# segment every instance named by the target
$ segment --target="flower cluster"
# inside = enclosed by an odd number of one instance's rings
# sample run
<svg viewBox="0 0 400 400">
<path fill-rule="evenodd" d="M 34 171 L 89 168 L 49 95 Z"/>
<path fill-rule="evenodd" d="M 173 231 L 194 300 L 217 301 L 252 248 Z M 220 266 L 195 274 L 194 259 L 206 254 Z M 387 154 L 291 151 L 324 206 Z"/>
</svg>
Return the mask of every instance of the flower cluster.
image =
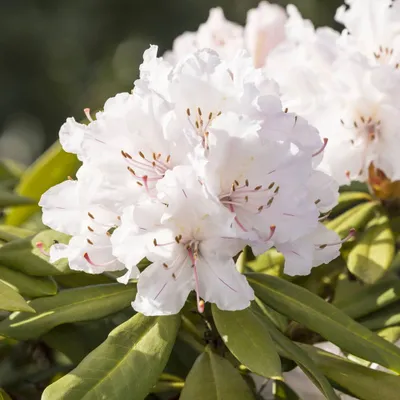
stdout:
<svg viewBox="0 0 400 400">
<path fill-rule="evenodd" d="M 398 98 L 400 81 L 400 2 L 393 0 L 345 0 L 346 5 L 339 7 L 336 14 L 336 21 L 344 25 L 345 29 L 340 33 L 328 27 L 315 29 L 311 21 L 303 19 L 295 6 L 289 5 L 286 11 L 277 5 L 262 1 L 257 8 L 249 10 L 245 27 L 226 20 L 221 9 L 211 9 L 208 21 L 200 26 L 198 32 L 186 32 L 175 40 L 173 51 L 165 55 L 174 62 L 196 49 L 207 47 L 214 49 L 226 60 L 231 60 L 239 50 L 245 50 L 251 55 L 255 68 L 265 68 L 267 75 L 278 82 L 284 106 L 302 116 L 318 129 L 322 138 L 329 138 L 329 143 L 321 167 L 341 185 L 348 184 L 355 180 L 368 183 L 373 189 L 376 184 L 400 180 L 400 159 L 395 155 L 400 136 L 399 120 L 396 116 L 400 110 Z"/>
<path fill-rule="evenodd" d="M 278 81 L 282 92 L 284 104 L 291 110 L 297 112 L 318 128 L 322 136 L 329 139 L 329 145 L 324 155 L 323 168 L 341 184 L 348 184 L 354 180 L 366 182 L 373 186 L 375 177 L 379 174 L 393 181 L 400 180 L 400 160 L 397 155 L 400 132 L 398 115 L 400 111 L 399 93 L 400 75 L 400 2 L 389 0 L 346 0 L 347 6 L 343 5 L 337 11 L 335 19 L 346 27 L 341 34 L 329 28 L 315 29 L 310 21 L 303 20 L 294 5 L 288 7 L 289 18 L 286 24 L 286 40 L 271 53 L 267 62 L 267 68 L 269 75 Z"/>
<path fill-rule="evenodd" d="M 61 127 L 60 140 L 65 151 L 77 154 L 82 163 L 76 180 L 68 180 L 52 188 L 42 196 L 43 222 L 50 227 L 72 236 L 68 245 L 59 243 L 53 245 L 50 250 L 51 261 L 67 257 L 72 269 L 96 274 L 106 271 L 127 270 L 119 280 L 126 283 L 130 278 L 138 279 L 138 292 L 132 307 L 147 315 L 175 314 L 182 308 L 190 292 L 194 290 L 197 296 L 197 307 L 201 313 L 205 301 L 215 303 L 220 309 L 233 310 L 246 308 L 254 296 L 245 276 L 237 271 L 233 258 L 248 244 L 257 256 L 273 246 L 285 256 L 285 272 L 292 275 L 309 273 L 312 266 L 327 262 L 338 256 L 341 243 L 337 234 L 326 229 L 320 221 L 337 202 L 338 186 L 327 174 L 318 170 L 326 145 L 316 130 L 301 117 L 283 109 L 275 82 L 267 79 L 263 70 L 254 68 L 252 59 L 242 52 L 229 59 L 221 58 L 218 53 L 210 49 L 197 50 L 173 64 L 157 56 L 157 48 L 153 46 L 145 52 L 138 79 L 132 92 L 120 94 L 106 102 L 103 110 L 93 118 L 89 109 L 85 110 L 89 125 L 80 124 L 71 118 Z M 145 257 L 151 264 L 141 272 L 137 266 Z"/>
</svg>

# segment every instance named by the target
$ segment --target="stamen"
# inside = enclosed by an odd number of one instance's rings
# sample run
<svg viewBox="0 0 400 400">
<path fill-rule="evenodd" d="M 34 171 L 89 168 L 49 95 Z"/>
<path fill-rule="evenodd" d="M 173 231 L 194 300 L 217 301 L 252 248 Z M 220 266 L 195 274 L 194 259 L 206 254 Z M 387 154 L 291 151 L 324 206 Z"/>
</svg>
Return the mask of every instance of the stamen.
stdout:
<svg viewBox="0 0 400 400">
<path fill-rule="evenodd" d="M 92 229 L 89 225 L 87 228 L 90 232 L 94 232 L 93 227 Z"/>
<path fill-rule="evenodd" d="M 166 270 L 167 269 L 169 268 L 168 264 L 164 263 L 163 262 L 163 266 Z"/>
<path fill-rule="evenodd" d="M 46 251 L 44 250 L 44 246 L 43 242 L 37 242 L 35 246 L 39 249 L 40 253 L 48 257 L 50 257 L 50 254 Z"/>
<path fill-rule="evenodd" d="M 139 153 L 138 153 L 141 158 L 145 159 L 145 156 L 144 155 L 140 150 Z"/>
<path fill-rule="evenodd" d="M 312 154 L 312 157 L 315 157 L 322 153 L 325 149 L 328 143 L 328 138 L 324 138 L 323 141 L 323 145 L 316 153 Z"/>
<path fill-rule="evenodd" d="M 91 240 L 87 238 L 88 239 L 86 239 L 89 244 L 92 245 L 94 244 Z"/>
<path fill-rule="evenodd" d="M 289 109 L 288 111 L 288 108 L 285 108 L 284 112 L 287 113 L 288 113 Z"/>
<path fill-rule="evenodd" d="M 86 254 L 85 252 L 84 256 L 85 260 L 91 265 L 97 267 L 104 267 L 110 265 L 115 262 L 116 259 L 114 259 L 108 262 L 104 263 L 102 263 L 98 264 L 93 262 L 87 252 Z"/>
<path fill-rule="evenodd" d="M 93 215 L 94 214 L 92 214 L 89 212 L 88 211 L 88 215 L 91 219 L 95 219 Z"/>
<path fill-rule="evenodd" d="M 356 230 L 353 228 L 352 227 L 349 231 L 348 235 L 343 239 L 337 242 L 329 243 L 321 245 L 314 245 L 319 249 L 325 249 L 326 247 L 340 245 L 346 242 L 356 235 Z"/>
<path fill-rule="evenodd" d="M 186 112 L 189 118 L 191 115 L 191 113 L 189 108 L 187 108 Z"/>
<path fill-rule="evenodd" d="M 267 242 L 272 239 L 273 235 L 274 235 L 276 230 L 276 226 L 275 225 L 271 225 L 270 228 L 270 232 L 269 236 L 264 240 Z"/>
<path fill-rule="evenodd" d="M 86 108 L 82 111 L 84 111 L 85 115 L 90 122 L 93 122 L 93 120 L 90 114 L 90 108 Z"/>
<path fill-rule="evenodd" d="M 249 182 L 247 178 L 245 181 L 245 186 L 249 187 L 247 186 L 249 186 Z"/>
</svg>

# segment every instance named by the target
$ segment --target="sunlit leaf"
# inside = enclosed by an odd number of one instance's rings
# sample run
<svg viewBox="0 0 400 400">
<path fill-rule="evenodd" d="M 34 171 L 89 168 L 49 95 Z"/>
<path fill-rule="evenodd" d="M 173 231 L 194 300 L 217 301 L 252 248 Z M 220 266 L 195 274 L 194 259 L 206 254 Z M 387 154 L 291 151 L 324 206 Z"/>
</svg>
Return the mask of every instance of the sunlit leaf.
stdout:
<svg viewBox="0 0 400 400">
<path fill-rule="evenodd" d="M 337 308 L 305 289 L 279 278 L 262 274 L 249 274 L 248 279 L 258 297 L 265 303 L 281 313 L 302 324 L 348 352 L 366 360 L 374 362 L 400 373 L 400 349 L 386 341 L 353 320 Z"/>
<path fill-rule="evenodd" d="M 352 207 L 360 203 L 373 200 L 369 193 L 361 192 L 345 191 L 347 192 L 340 193 L 338 203 L 335 208 L 331 211 L 330 216 L 333 217 L 338 215 L 342 213 Z"/>
<path fill-rule="evenodd" d="M 174 343 L 179 326 L 180 320 L 179 316 L 148 317 L 138 314 L 111 332 L 106 341 L 87 356 L 73 371 L 46 388 L 43 394 L 42 400 L 62 400 L 134 399 L 143 400 L 156 383 L 164 368 Z"/>
<path fill-rule="evenodd" d="M 363 281 L 370 284 L 375 282 L 384 275 L 390 266 L 394 257 L 395 251 L 395 239 L 387 216 L 380 216 L 379 221 L 370 226 L 358 240 L 353 248 L 350 252 L 347 259 L 347 264 L 349 269 L 352 273 Z"/>
<path fill-rule="evenodd" d="M 20 195 L 31 198 L 37 202 L 40 200 L 41 195 L 51 187 L 65 180 L 70 175 L 75 175 L 79 166 L 79 162 L 74 154 L 67 153 L 63 151 L 58 141 L 54 145 L 47 150 L 35 163 L 26 170 L 16 188 L 16 192 Z M 6 223 L 12 225 L 19 225 L 24 222 L 27 218 L 39 210 L 38 205 L 22 207 L 10 209 L 6 217 Z"/>
<path fill-rule="evenodd" d="M 269 334 L 268 330 L 251 308 L 240 311 L 221 311 L 214 304 L 212 310 L 214 321 L 220 335 L 229 349 L 240 362 L 256 374 L 269 378 L 281 378 L 281 363 L 274 344 Z"/>
<path fill-rule="evenodd" d="M 14 313 L 0 323 L 0 334 L 17 339 L 24 340 L 38 337 L 56 326 L 67 323 L 92 320 L 101 318 L 105 316 L 116 312 L 129 306 L 134 299 L 136 290 L 134 285 L 109 284 L 81 288 L 64 290 L 53 296 L 40 298 L 31 301 L 30 306 L 36 311 L 35 315 L 20 312 Z"/>
<path fill-rule="evenodd" d="M 23 297 L 8 285 L 0 281 L 0 310 L 15 311 L 24 311 L 32 315 L 35 311 L 31 306 L 27 304 Z"/>
<path fill-rule="evenodd" d="M 36 297 L 47 296 L 53 295 L 57 293 L 57 286 L 55 282 L 51 279 L 47 277 L 34 277 L 0 266 L 0 281 L 10 286 L 15 290 L 21 294 L 32 298 Z"/>
<path fill-rule="evenodd" d="M 214 353 L 208 347 L 205 352 L 199 356 L 188 375 L 179 400 L 254 400 L 251 390 L 235 368 L 225 359 Z"/>
<path fill-rule="evenodd" d="M 357 398 L 365 400 L 390 399 L 397 399 L 400 392 L 400 379 L 398 376 L 379 371 L 357 364 L 335 355 L 312 346 L 301 345 L 326 376 L 332 381 L 336 383 Z"/>
</svg>

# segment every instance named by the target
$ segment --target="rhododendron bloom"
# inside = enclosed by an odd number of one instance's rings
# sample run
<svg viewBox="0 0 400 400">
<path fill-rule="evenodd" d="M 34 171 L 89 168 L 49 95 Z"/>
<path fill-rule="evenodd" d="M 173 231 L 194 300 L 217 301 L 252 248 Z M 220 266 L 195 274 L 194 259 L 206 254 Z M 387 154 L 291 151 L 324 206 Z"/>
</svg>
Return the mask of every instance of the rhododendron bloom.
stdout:
<svg viewBox="0 0 400 400">
<path fill-rule="evenodd" d="M 88 126 L 69 120 L 60 133 L 64 148 L 77 154 L 84 164 L 76 182 L 66 182 L 46 193 L 41 200 L 45 223 L 57 230 L 73 235 L 69 245 L 54 245 L 50 251 L 52 258 L 68 257 L 73 268 L 93 273 L 126 268 L 126 273 L 118 281 L 125 283 L 132 278 L 138 278 L 136 299 L 132 304 L 136 310 L 147 315 L 175 314 L 183 307 L 190 292 L 195 291 L 198 311 L 203 311 L 205 302 L 211 302 L 226 310 L 239 310 L 247 307 L 255 296 L 245 277 L 236 270 L 234 258 L 248 244 L 257 255 L 274 246 L 285 255 L 287 271 L 292 274 L 307 274 L 313 266 L 336 257 L 341 243 L 339 237 L 322 226 L 319 220 L 337 203 L 338 185 L 324 172 L 317 170 L 327 143 L 304 119 L 283 109 L 275 82 L 269 80 L 261 69 L 255 69 L 251 58 L 242 51 L 228 61 L 211 49 L 203 49 L 190 54 L 175 65 L 157 56 L 157 48 L 153 46 L 145 52 L 138 80 L 132 94 L 121 94 L 107 102 L 103 112 L 97 113 L 94 120 L 87 109 Z M 137 266 L 144 257 L 151 263 L 140 274 Z"/>
</svg>

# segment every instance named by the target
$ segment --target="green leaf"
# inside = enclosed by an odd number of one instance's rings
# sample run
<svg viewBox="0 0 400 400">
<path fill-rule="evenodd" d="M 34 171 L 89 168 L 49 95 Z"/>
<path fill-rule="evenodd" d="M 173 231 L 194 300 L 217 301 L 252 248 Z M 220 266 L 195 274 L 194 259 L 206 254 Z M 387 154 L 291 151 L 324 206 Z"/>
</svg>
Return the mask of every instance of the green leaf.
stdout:
<svg viewBox="0 0 400 400">
<path fill-rule="evenodd" d="M 390 306 L 362 318 L 359 322 L 368 328 L 372 330 L 376 330 L 400 324 L 400 302 L 396 302 Z"/>
<path fill-rule="evenodd" d="M 337 308 L 317 296 L 298 286 L 279 278 L 261 274 L 249 274 L 248 279 L 258 297 L 265 303 L 277 311 L 302 324 L 348 352 L 366 360 L 374 362 L 400 373 L 400 349 L 386 341 L 353 320 Z"/>
<path fill-rule="evenodd" d="M 381 216 L 370 228 L 366 230 L 350 252 L 348 256 L 347 263 L 349 269 L 352 273 L 363 281 L 370 284 L 375 282 L 383 276 L 390 266 L 393 260 L 395 252 L 395 239 L 387 216 Z"/>
<path fill-rule="evenodd" d="M 326 227 L 337 232 L 341 236 L 346 236 L 352 228 L 358 230 L 362 230 L 373 216 L 379 204 L 378 202 L 368 202 L 360 204 L 354 207 L 332 220 L 326 223 Z"/>
<path fill-rule="evenodd" d="M 28 205 L 35 204 L 35 200 L 15 194 L 15 193 L 8 192 L 1 190 L 0 191 L 0 208 L 8 207 L 11 206 L 15 206 Z"/>
<path fill-rule="evenodd" d="M 369 193 L 348 191 L 349 192 L 344 192 L 339 195 L 338 203 L 335 207 L 330 214 L 330 218 L 338 215 L 349 209 L 354 206 L 362 202 L 370 201 L 373 199 Z"/>
<path fill-rule="evenodd" d="M 213 303 L 212 308 L 212 312 L 217 329 L 226 345 L 239 361 L 254 373 L 269 378 L 278 379 L 282 379 L 281 363 L 274 344 L 269 334 L 268 330 L 256 314 L 250 308 L 240 311 L 225 311 L 219 310 Z"/>
<path fill-rule="evenodd" d="M 303 371 L 321 392 L 328 400 L 340 400 L 324 375 L 310 357 L 294 342 L 281 333 L 269 319 L 266 315 L 261 319 L 267 327 L 280 355 L 285 358 L 294 361 Z"/>
<path fill-rule="evenodd" d="M 272 393 L 274 397 L 274 400 L 301 400 L 299 397 L 288 385 L 281 381 L 274 381 L 273 384 L 272 389 Z"/>
<path fill-rule="evenodd" d="M 0 264 L 15 270 L 34 276 L 49 276 L 64 274 L 70 274 L 71 272 L 69 268 L 67 259 L 62 259 L 52 264 L 49 263 L 49 257 L 46 253 L 55 240 L 61 243 L 69 243 L 69 236 L 50 230 L 46 230 L 33 237 L 15 240 L 4 245 L 0 249 Z M 38 243 L 42 243 L 42 252 L 37 246 Z"/>
<path fill-rule="evenodd" d="M 354 290 L 349 290 L 346 296 L 342 296 L 334 305 L 351 317 L 355 319 L 362 317 L 389 305 L 400 299 L 400 280 L 389 278 L 368 286 L 364 286 L 355 293 Z"/>
<path fill-rule="evenodd" d="M 21 294 L 32 298 L 37 297 L 56 295 L 57 291 L 57 285 L 52 279 L 45 277 L 42 278 L 29 276 L 20 272 L 16 271 L 0 266 L 0 281 L 10 286 L 15 290 Z"/>
<path fill-rule="evenodd" d="M 58 284 L 64 288 L 73 288 L 85 286 L 96 285 L 109 283 L 113 283 L 116 280 L 102 274 L 89 274 L 82 272 L 74 272 L 74 273 L 63 275 L 59 275 L 54 277 L 54 279 Z"/>
<path fill-rule="evenodd" d="M 400 377 L 398 376 L 375 370 L 352 362 L 312 346 L 304 345 L 300 345 L 308 354 L 328 378 L 332 381 L 336 383 L 357 398 L 365 400 L 390 399 L 394 399 L 398 398 L 400 390 Z"/>
<path fill-rule="evenodd" d="M 159 317 L 148 317 L 138 314 L 111 332 L 107 340 L 90 354 L 70 373 L 51 385 L 44 391 L 42 400 L 82 400 L 115 399 L 134 399 L 143 400 L 156 383 L 164 368 L 174 343 L 179 326 L 180 320 L 179 315 Z"/>
<path fill-rule="evenodd" d="M 382 337 L 386 340 L 392 343 L 396 343 L 399 339 L 400 341 L 400 326 L 393 326 L 395 327 L 390 327 L 383 329 L 382 330 L 378 332 L 378 335 Z"/>
<path fill-rule="evenodd" d="M 61 291 L 56 296 L 40 298 L 31 301 L 29 305 L 37 311 L 33 318 L 30 314 L 22 313 L 15 313 L 11 315 L 6 319 L 0 322 L 0 334 L 17 339 L 22 340 L 38 337 L 56 326 L 67 323 L 92 320 L 101 318 L 105 316 L 116 312 L 130 305 L 135 296 L 135 285 L 107 284 L 109 285 L 99 285 Z"/>
<path fill-rule="evenodd" d="M 2 389 L 0 389 L 0 400 L 12 400 L 10 396 Z"/>
<path fill-rule="evenodd" d="M 33 313 L 36 311 L 31 307 L 29 306 L 21 295 L 14 290 L 8 285 L 0 281 L 0 309 L 8 311 L 24 311 L 29 313 Z"/>
<path fill-rule="evenodd" d="M 205 352 L 199 356 L 188 375 L 186 381 L 185 385 L 181 393 L 180 400 L 255 400 L 250 389 L 237 370 L 225 359 L 214 353 L 207 348 Z"/>
<path fill-rule="evenodd" d="M 279 276 L 283 273 L 284 260 L 284 256 L 275 249 L 271 249 L 266 252 L 260 255 L 254 260 L 248 262 L 247 264 L 254 272 L 265 273 L 272 275 Z"/>
<path fill-rule="evenodd" d="M 34 234 L 34 232 L 30 230 L 12 226 L 4 225 L 0 225 L 0 240 L 3 241 L 7 242 L 18 239 L 23 238 L 25 238 Z"/>
<path fill-rule="evenodd" d="M 47 150 L 35 163 L 26 170 L 21 179 L 15 191 L 20 195 L 32 198 L 37 202 L 40 200 L 41 195 L 51 187 L 65 180 L 67 176 L 75 174 L 79 166 L 79 162 L 75 155 L 63 151 L 58 141 L 54 145 Z M 35 206 L 20 207 L 17 209 L 11 209 L 6 216 L 6 223 L 10 225 L 20 225 L 30 216 L 40 209 L 36 204 Z"/>
</svg>

